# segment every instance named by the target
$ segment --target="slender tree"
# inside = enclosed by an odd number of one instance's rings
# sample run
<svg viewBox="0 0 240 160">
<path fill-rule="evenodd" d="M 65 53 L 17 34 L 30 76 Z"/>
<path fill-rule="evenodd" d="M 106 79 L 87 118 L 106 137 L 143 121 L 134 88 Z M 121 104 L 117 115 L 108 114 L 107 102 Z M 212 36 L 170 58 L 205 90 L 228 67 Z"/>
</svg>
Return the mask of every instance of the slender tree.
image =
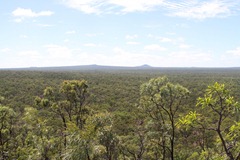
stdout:
<svg viewBox="0 0 240 160">
<path fill-rule="evenodd" d="M 66 99 L 69 103 L 70 104 L 66 106 L 65 109 L 68 114 L 70 121 L 75 120 L 76 123 L 79 128 L 82 129 L 85 122 L 85 114 L 87 114 L 87 110 L 85 107 L 87 95 L 87 90 L 88 86 L 86 81 L 84 80 L 80 81 L 76 80 L 70 80 L 68 81 L 64 81 L 61 86 L 60 92 L 64 94 L 66 98 Z"/>
<path fill-rule="evenodd" d="M 240 138 L 235 136 L 236 131 L 239 130 L 239 122 L 234 122 L 233 116 L 234 118 L 235 116 L 235 111 L 238 110 L 239 106 L 238 104 L 230 94 L 230 90 L 226 89 L 224 84 L 220 84 L 216 82 L 214 85 L 209 86 L 206 90 L 204 97 L 202 97 L 198 98 L 198 101 L 197 106 L 199 106 L 206 111 L 207 110 L 206 116 L 209 116 L 202 119 L 204 123 L 203 127 L 209 130 L 210 130 L 214 131 L 217 135 L 225 153 L 230 160 L 239 160 L 240 158 L 240 151 L 235 149 L 240 147 L 238 145 L 237 147 L 236 139 Z M 230 137 L 234 135 L 234 138 Z"/>
<path fill-rule="evenodd" d="M 162 148 L 162 159 L 167 159 L 169 158 L 173 160 L 175 157 L 175 148 L 176 132 L 177 134 L 176 127 L 176 121 L 178 117 L 178 113 L 179 109 L 183 106 L 184 99 L 188 98 L 189 91 L 182 86 L 178 84 L 174 84 L 170 83 L 167 77 L 161 77 L 153 79 L 146 83 L 141 86 L 141 98 L 140 103 L 145 112 L 148 114 L 150 119 L 154 122 L 158 129 L 157 132 L 162 133 L 162 138 L 159 144 L 160 148 Z"/>
</svg>

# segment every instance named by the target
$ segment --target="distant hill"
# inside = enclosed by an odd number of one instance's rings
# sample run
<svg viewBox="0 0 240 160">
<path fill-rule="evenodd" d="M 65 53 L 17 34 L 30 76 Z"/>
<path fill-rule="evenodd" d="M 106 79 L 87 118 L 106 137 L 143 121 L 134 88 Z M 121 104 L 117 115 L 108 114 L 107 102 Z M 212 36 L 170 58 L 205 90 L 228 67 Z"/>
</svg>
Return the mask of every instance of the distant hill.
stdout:
<svg viewBox="0 0 240 160">
<path fill-rule="evenodd" d="M 144 69 L 149 68 L 155 68 L 147 64 L 145 64 L 136 68 L 146 68 Z"/>
<path fill-rule="evenodd" d="M 205 71 L 203 72 L 210 71 L 214 71 L 212 72 L 219 71 L 240 71 L 240 67 L 219 68 L 215 68 L 193 67 L 153 67 L 147 64 L 146 64 L 139 66 L 132 67 L 122 66 L 110 66 L 98 65 L 94 64 L 92 65 L 85 65 L 71 66 L 67 66 L 47 67 L 39 67 L 19 68 L 0 68 L 0 70 L 10 70 L 29 71 L 115 71 L 120 70 L 118 71 L 131 70 L 152 70 L 171 71 L 184 71 L 182 70 L 188 71 L 193 70 L 191 71 L 196 71 L 200 72 Z"/>
<path fill-rule="evenodd" d="M 38 67 L 20 68 L 14 68 L 0 69 L 3 70 L 18 70 L 41 71 L 92 71 L 97 70 L 95 71 L 106 70 L 132 70 L 147 69 L 151 69 L 156 67 L 151 67 L 151 66 L 146 64 L 141 66 L 132 67 L 122 66 L 107 66 L 92 64 L 94 65 L 88 65 L 70 66 L 66 66 L 48 67 Z"/>
</svg>

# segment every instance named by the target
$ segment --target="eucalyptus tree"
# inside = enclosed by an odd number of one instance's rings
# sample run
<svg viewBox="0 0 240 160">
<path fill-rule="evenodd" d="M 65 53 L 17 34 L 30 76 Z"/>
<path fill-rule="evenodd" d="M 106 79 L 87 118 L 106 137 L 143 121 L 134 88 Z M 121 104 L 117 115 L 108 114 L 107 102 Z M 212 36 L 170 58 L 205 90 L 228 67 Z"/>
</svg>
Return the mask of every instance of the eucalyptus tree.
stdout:
<svg viewBox="0 0 240 160">
<path fill-rule="evenodd" d="M 135 125 L 131 132 L 127 133 L 128 134 L 119 135 L 119 144 L 118 146 L 120 154 L 121 152 L 120 159 L 130 159 L 139 160 L 146 159 L 150 159 L 147 155 L 147 144 L 150 144 L 148 143 L 147 142 L 147 129 L 145 124 L 144 123 L 144 118 L 140 116 L 139 119 L 134 119 Z"/>
<path fill-rule="evenodd" d="M 80 80 L 67 80 L 63 82 L 61 86 L 60 92 L 63 93 L 66 99 L 69 104 L 66 108 L 65 106 L 65 110 L 67 113 L 70 121 L 74 120 L 79 128 L 82 129 L 85 122 L 86 116 L 84 116 L 88 114 L 88 111 L 85 106 L 86 106 L 86 99 L 88 95 L 88 91 L 87 93 L 88 86 L 86 81 L 84 80 L 78 81 Z"/>
<path fill-rule="evenodd" d="M 220 84 L 216 82 L 214 85 L 208 86 L 205 93 L 203 97 L 198 98 L 198 101 L 197 106 L 201 106 L 203 110 L 208 112 L 203 113 L 203 117 L 201 120 L 202 126 L 206 129 L 215 132 L 218 139 L 217 141 L 220 142 L 221 145 L 227 157 L 231 160 L 236 160 L 240 159 L 240 146 L 238 140 L 239 142 L 240 137 L 239 135 L 240 131 L 238 118 L 234 119 L 236 113 L 239 114 L 237 111 L 239 110 L 239 106 L 238 102 L 234 100 L 234 97 L 230 95 L 230 90 L 226 89 L 224 84 Z"/>
<path fill-rule="evenodd" d="M 35 102 L 40 113 L 43 110 L 50 112 L 45 114 L 47 115 L 51 114 L 54 118 L 57 116 L 61 123 L 56 122 L 56 133 L 60 129 L 62 134 L 59 136 L 63 138 L 58 138 L 58 144 L 54 146 L 60 146 L 60 154 L 61 158 L 66 159 L 110 159 L 116 159 L 117 155 L 117 137 L 114 133 L 112 127 L 113 126 L 112 117 L 109 113 L 96 113 L 96 111 L 91 110 L 87 104 L 87 98 L 89 95 L 87 82 L 84 80 L 65 80 L 61 85 L 59 91 L 56 92 L 52 87 L 47 87 L 44 91 L 43 96 L 35 98 Z M 37 114 L 42 116 L 42 118 L 46 118 L 46 122 L 52 116 L 47 117 L 43 114 Z M 44 124 L 39 121 L 39 124 Z M 63 143 L 63 149 L 61 147 Z"/>
<path fill-rule="evenodd" d="M 96 113 L 88 116 L 85 123 L 84 128 L 80 129 L 75 123 L 70 123 L 68 126 L 68 133 L 72 133 L 69 136 L 68 140 L 69 146 L 68 144 L 67 150 L 63 157 L 63 159 L 67 160 L 71 159 L 75 159 L 98 160 L 108 160 L 117 159 L 117 146 L 116 146 L 118 142 L 117 137 L 113 132 L 112 129 L 112 117 L 110 113 L 106 112 L 104 113 Z"/>
<path fill-rule="evenodd" d="M 154 133 L 152 135 L 156 134 L 156 138 L 152 137 L 161 150 L 162 159 L 169 159 L 169 158 L 173 160 L 175 157 L 175 143 L 177 130 L 176 125 L 180 108 L 184 106 L 184 100 L 188 97 L 189 93 L 188 89 L 178 84 L 174 84 L 169 81 L 167 77 L 163 77 L 155 78 L 150 80 L 149 82 L 145 83 L 141 86 L 140 95 L 141 93 L 140 104 L 141 108 L 148 114 L 149 118 L 152 122 L 155 127 L 152 127 L 153 130 L 149 130 Z M 160 157 L 155 157 L 158 158 Z"/>
<path fill-rule="evenodd" d="M 203 97 L 199 97 L 197 100 L 197 106 L 201 108 L 198 112 L 194 111 L 189 112 L 185 117 L 180 118 L 178 123 L 180 127 L 185 128 L 186 131 L 192 128 L 194 132 L 200 135 L 203 131 L 203 135 L 198 137 L 202 143 L 197 143 L 196 141 L 193 143 L 201 145 L 202 152 L 197 156 L 201 159 L 200 157 L 205 157 L 205 159 L 221 159 L 240 160 L 240 142 L 239 144 L 240 136 L 240 123 L 238 118 L 239 110 L 239 104 L 230 93 L 230 90 L 226 89 L 225 84 L 220 84 L 216 82 L 215 84 L 208 86 Z M 206 133 L 211 137 L 206 137 Z M 194 156 L 198 154 L 193 153 Z"/>
<path fill-rule="evenodd" d="M 55 91 L 52 87 L 46 87 L 41 97 L 36 97 L 35 102 L 36 106 L 40 109 L 42 108 L 48 111 L 57 116 L 61 119 L 62 125 L 63 126 L 60 126 L 61 131 L 61 135 L 63 138 L 63 144 L 65 149 L 67 146 L 67 131 L 68 125 L 70 122 L 75 124 L 81 129 L 83 128 L 88 112 L 88 111 L 85 106 L 86 99 L 88 94 L 87 90 L 88 86 L 86 81 L 84 80 L 65 80 L 61 85 L 59 91 Z"/>
</svg>

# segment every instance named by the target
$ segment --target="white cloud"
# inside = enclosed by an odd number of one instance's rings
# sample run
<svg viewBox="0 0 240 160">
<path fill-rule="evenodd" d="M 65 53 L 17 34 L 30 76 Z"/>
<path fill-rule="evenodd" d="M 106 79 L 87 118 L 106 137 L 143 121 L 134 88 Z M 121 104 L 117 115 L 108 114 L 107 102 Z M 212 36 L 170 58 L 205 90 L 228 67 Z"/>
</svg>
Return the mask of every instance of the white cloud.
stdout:
<svg viewBox="0 0 240 160">
<path fill-rule="evenodd" d="M 237 49 L 227 51 L 227 53 L 232 55 L 235 56 L 240 56 L 240 47 L 235 48 Z"/>
<path fill-rule="evenodd" d="M 32 18 L 44 16 L 50 16 L 54 14 L 54 12 L 50 11 L 45 11 L 35 12 L 30 9 L 18 8 L 12 12 L 12 14 L 14 17 L 18 17 L 15 20 L 15 22 L 21 22 L 26 18 Z"/>
<path fill-rule="evenodd" d="M 83 58 L 81 55 L 83 54 L 81 50 L 77 48 L 77 49 L 70 48 L 66 46 L 58 45 L 54 44 L 50 44 L 48 45 L 43 46 L 45 50 L 44 49 L 41 61 L 42 62 L 37 62 L 38 66 L 65 66 L 80 65 L 82 62 Z"/>
<path fill-rule="evenodd" d="M 161 45 L 156 44 L 152 44 L 150 45 L 146 45 L 144 48 L 144 50 L 153 51 L 166 51 L 167 49 L 163 47 L 159 46 Z"/>
<path fill-rule="evenodd" d="M 71 31 L 66 31 L 65 34 L 74 34 L 78 33 L 74 30 L 69 30 Z"/>
<path fill-rule="evenodd" d="M 53 12 L 52 11 L 48 11 L 34 12 L 30 9 L 18 8 L 12 12 L 13 16 L 18 17 L 31 17 L 29 18 L 44 16 L 49 16 L 53 15 Z"/>
<path fill-rule="evenodd" d="M 109 50 L 108 54 L 101 54 L 106 51 L 100 51 L 100 50 L 92 52 L 85 52 L 79 49 L 75 49 L 64 46 L 51 44 L 49 45 L 43 46 L 43 51 L 29 50 L 17 52 L 17 56 L 12 54 L 11 63 L 5 64 L 4 61 L 0 65 L 2 67 L 8 67 L 6 66 L 15 67 L 20 67 L 39 66 L 37 67 L 46 66 L 65 66 L 80 65 L 97 64 L 102 65 L 125 66 L 139 66 L 143 64 L 148 64 L 152 66 L 167 67 L 188 67 L 192 66 L 199 67 L 208 67 L 217 66 L 219 61 L 219 57 L 214 57 L 208 53 L 204 53 L 196 51 L 183 51 L 171 53 L 167 52 L 161 53 L 154 53 L 143 51 L 132 51 L 128 49 L 119 47 L 115 47 Z M 239 64 L 239 59 L 233 63 L 235 64 Z M 233 64 L 225 64 L 231 66 Z M 5 57 L 3 54 L 3 59 Z"/>
<path fill-rule="evenodd" d="M 239 47 L 235 48 L 236 49 L 226 51 L 224 54 L 220 55 L 220 59 L 219 62 L 220 66 L 233 67 L 239 67 L 240 57 L 240 47 Z"/>
<path fill-rule="evenodd" d="M 71 41 L 69 39 L 65 39 L 64 42 L 67 43 Z"/>
<path fill-rule="evenodd" d="M 63 3 L 69 7 L 72 8 L 77 9 L 87 14 L 89 14 L 93 13 L 97 14 L 101 13 L 101 9 L 100 9 L 104 4 L 107 1 L 105 0 L 63 0 Z"/>
<path fill-rule="evenodd" d="M 36 66 L 35 64 L 41 63 L 42 61 L 42 55 L 36 50 L 28 50 L 16 51 L 15 49 L 14 53 L 9 53 L 8 56 L 4 57 L 3 58 L 3 63 L 1 63 L 1 67 L 8 68 L 21 67 L 25 67 Z M 4 62 L 4 58 L 6 58 L 9 60 L 5 60 Z"/>
<path fill-rule="evenodd" d="M 125 38 L 129 40 L 135 39 L 138 38 L 138 35 L 136 34 L 132 35 L 126 35 Z"/>
<path fill-rule="evenodd" d="M 173 59 L 187 62 L 197 62 L 206 61 L 210 61 L 212 58 L 211 54 L 208 53 L 194 52 L 178 51 L 180 52 L 175 52 L 170 54 L 170 55 Z"/>
<path fill-rule="evenodd" d="M 209 53 L 204 53 L 196 51 L 178 51 L 180 52 L 175 52 L 168 55 L 168 58 L 170 66 L 181 67 L 212 67 L 217 66 L 217 63 L 218 59 L 211 54 Z"/>
<path fill-rule="evenodd" d="M 172 42 L 172 39 L 164 37 L 159 37 L 160 42 Z"/>
<path fill-rule="evenodd" d="M 22 51 L 18 53 L 18 56 L 23 57 L 28 57 L 30 59 L 37 59 L 41 57 L 41 55 L 37 52 L 39 51 L 33 50 L 29 50 L 27 51 Z"/>
<path fill-rule="evenodd" d="M 66 59 L 71 58 L 72 54 L 72 50 L 67 47 L 58 45 L 54 45 L 50 44 L 52 45 L 46 45 L 45 47 L 47 51 L 48 55 L 49 53 L 50 58 L 55 59 L 56 59 L 56 61 L 59 59 Z"/>
<path fill-rule="evenodd" d="M 20 35 L 20 38 L 24 38 L 25 39 L 29 37 L 26 35 Z"/>
<path fill-rule="evenodd" d="M 123 13 L 129 12 L 142 11 L 146 11 L 153 10 L 155 7 L 160 5 L 163 4 L 163 0 L 150 0 L 152 1 L 146 0 L 101 0 L 80 0 L 82 1 L 76 0 L 63 0 L 63 3 L 69 7 L 80 10 L 81 11 L 87 14 L 96 13 L 94 14 L 99 14 L 103 12 L 113 13 L 112 12 L 111 10 L 118 9 Z M 115 11 L 118 12 L 120 12 L 119 11 Z"/>
<path fill-rule="evenodd" d="M 157 6 L 159 6 L 163 4 L 163 0 L 109 0 L 110 3 L 115 5 L 120 6 L 124 9 L 122 9 L 123 12 L 127 12 L 144 11 L 148 11 L 152 10 Z"/>
<path fill-rule="evenodd" d="M 132 45 L 137 45 L 141 43 L 134 41 L 133 41 L 129 41 L 125 44 Z"/>
<path fill-rule="evenodd" d="M 37 24 L 37 26 L 42 27 L 53 27 L 55 25 L 49 24 Z"/>
<path fill-rule="evenodd" d="M 118 54 L 124 54 L 129 53 L 123 49 L 119 47 L 115 47 L 114 49 L 113 47 L 113 51 Z"/>
<path fill-rule="evenodd" d="M 113 53 L 111 56 L 107 56 L 103 57 L 103 55 L 97 58 L 101 60 L 97 62 L 97 65 L 100 61 L 102 65 L 122 66 L 139 66 L 145 64 L 149 64 L 153 66 L 157 66 L 161 65 L 163 66 L 166 64 L 161 64 L 158 62 L 163 62 L 164 58 L 162 56 L 156 55 L 147 54 L 141 53 L 136 53 L 127 51 L 122 48 L 118 47 L 114 47 L 116 48 L 113 48 Z"/>
<path fill-rule="evenodd" d="M 90 37 L 94 37 L 104 35 L 103 33 L 88 33 L 86 34 L 85 35 L 85 36 Z"/>
<path fill-rule="evenodd" d="M 187 49 L 191 48 L 191 46 L 186 44 L 181 44 L 180 43 L 179 48 L 183 49 Z"/>
<path fill-rule="evenodd" d="M 188 67 L 193 66 L 202 67 L 206 66 L 211 67 L 210 65 L 214 64 L 213 60 L 216 58 L 213 58 L 211 54 L 204 53 L 198 52 L 177 52 L 169 54 L 152 54 L 141 52 L 137 52 L 137 53 L 129 51 L 127 51 L 124 49 L 119 47 L 115 47 L 114 49 L 113 47 L 113 53 L 111 56 L 101 55 L 88 55 L 88 59 L 91 59 L 91 57 L 95 57 L 96 59 L 92 64 L 110 65 L 117 66 L 138 66 L 144 64 L 148 64 L 152 66 L 165 67 Z"/>
<path fill-rule="evenodd" d="M 10 52 L 12 50 L 9 48 L 4 48 L 0 50 L 0 52 L 7 53 L 5 52 Z"/>
<path fill-rule="evenodd" d="M 86 47 L 101 47 L 103 45 L 99 44 L 91 43 L 87 43 L 83 45 Z"/>
<path fill-rule="evenodd" d="M 20 23 L 24 20 L 22 18 L 18 18 L 13 20 L 15 21 L 13 22 Z"/>
<path fill-rule="evenodd" d="M 201 1 L 200 0 L 190 1 L 183 0 L 177 3 L 175 1 L 174 3 L 170 2 L 165 3 L 165 4 L 169 11 L 169 15 L 174 16 L 185 18 L 194 19 L 202 19 L 218 17 L 225 17 L 230 15 L 233 11 L 232 11 L 234 7 L 236 7 L 237 4 L 236 1 L 232 0 L 211 0 L 205 1 L 207 0 Z"/>
<path fill-rule="evenodd" d="M 175 25 L 177 26 L 175 27 L 179 28 L 183 28 L 187 29 L 190 28 L 189 24 L 184 23 L 180 23 Z"/>
<path fill-rule="evenodd" d="M 170 38 L 166 37 L 157 36 L 150 34 L 148 34 L 148 37 L 151 38 L 158 40 L 161 42 L 172 42 L 175 41 Z"/>
<path fill-rule="evenodd" d="M 137 45 L 141 43 L 138 42 L 133 40 L 136 40 L 139 36 L 136 34 L 132 35 L 127 35 L 126 34 L 125 39 L 129 41 L 126 42 L 126 44 L 131 45 Z"/>
<path fill-rule="evenodd" d="M 145 28 L 154 29 L 155 29 L 159 28 L 163 26 L 162 24 L 147 24 L 142 26 Z"/>
<path fill-rule="evenodd" d="M 187 44 L 186 45 L 185 38 L 181 37 L 177 37 L 175 34 L 171 35 L 171 38 L 167 37 L 158 36 L 150 34 L 147 35 L 148 38 L 153 38 L 151 39 L 157 40 L 157 43 L 161 42 L 162 43 L 166 43 L 171 45 L 175 48 L 177 47 L 181 49 L 188 49 L 192 47 L 191 45 Z"/>
<path fill-rule="evenodd" d="M 82 12 L 88 14 L 116 13 L 142 12 L 147 11 L 157 10 L 157 9 L 168 13 L 168 15 L 186 18 L 197 19 L 201 19 L 217 17 L 223 17 L 231 15 L 232 11 L 240 4 L 234 0 L 195 0 L 191 1 L 187 0 L 181 0 L 177 1 L 171 0 L 62 0 L 63 4 L 69 7 L 80 10 Z"/>
</svg>

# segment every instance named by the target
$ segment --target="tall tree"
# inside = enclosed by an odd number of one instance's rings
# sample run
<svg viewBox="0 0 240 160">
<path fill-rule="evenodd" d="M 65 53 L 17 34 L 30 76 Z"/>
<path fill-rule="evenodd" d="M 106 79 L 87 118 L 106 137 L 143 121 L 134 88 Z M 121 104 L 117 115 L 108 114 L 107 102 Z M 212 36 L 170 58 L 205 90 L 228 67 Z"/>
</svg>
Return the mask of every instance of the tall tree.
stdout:
<svg viewBox="0 0 240 160">
<path fill-rule="evenodd" d="M 239 148 L 237 141 L 240 137 L 235 133 L 239 132 L 239 122 L 234 121 L 233 117 L 235 117 L 235 112 L 239 109 L 239 105 L 230 94 L 230 90 L 226 89 L 224 84 L 220 84 L 216 82 L 214 85 L 208 86 L 205 93 L 204 97 L 202 97 L 198 98 L 198 101 L 197 106 L 201 106 L 204 111 L 208 111 L 204 114 L 204 118 L 201 120 L 205 123 L 202 126 L 207 129 L 215 132 L 217 135 L 221 143 L 225 153 L 229 159 L 233 160 L 237 160 L 240 159 L 240 151 L 235 148 Z"/>
<path fill-rule="evenodd" d="M 173 84 L 169 81 L 167 77 L 158 77 L 160 78 L 155 78 L 146 83 L 141 86 L 141 97 L 140 102 L 141 106 L 155 125 L 155 132 L 160 133 L 162 136 L 161 140 L 157 142 L 161 149 L 162 147 L 162 159 L 167 159 L 169 158 L 173 160 L 175 157 L 175 153 L 174 148 L 175 150 L 176 126 L 176 121 L 178 118 L 178 112 L 181 106 L 183 106 L 184 99 L 188 98 L 189 90 L 178 84 Z"/>
<path fill-rule="evenodd" d="M 68 80 L 70 81 L 65 81 L 62 83 L 60 92 L 64 94 L 66 98 L 70 105 L 66 107 L 65 108 L 65 109 L 68 114 L 70 121 L 75 120 L 77 126 L 81 129 L 82 129 L 86 119 L 85 114 L 87 113 L 87 109 L 84 107 L 86 102 L 87 95 L 87 90 L 88 86 L 86 81 L 84 80 L 80 81 L 76 80 Z"/>
<path fill-rule="evenodd" d="M 35 102 L 36 105 L 40 112 L 42 109 L 47 110 L 52 114 L 58 116 L 58 118 L 60 118 L 62 126 L 59 126 L 61 131 L 61 134 L 63 142 L 64 149 L 62 150 L 65 150 L 67 146 L 67 132 L 68 124 L 72 123 L 77 126 L 79 127 L 77 128 L 83 129 L 88 113 L 88 109 L 85 106 L 87 95 L 88 95 L 87 91 L 88 85 L 87 87 L 87 82 L 84 80 L 67 80 L 62 83 L 60 87 L 59 92 L 55 92 L 53 88 L 51 87 L 46 87 L 42 96 L 40 97 L 36 97 Z M 47 118 L 49 117 L 44 117 Z"/>
</svg>

